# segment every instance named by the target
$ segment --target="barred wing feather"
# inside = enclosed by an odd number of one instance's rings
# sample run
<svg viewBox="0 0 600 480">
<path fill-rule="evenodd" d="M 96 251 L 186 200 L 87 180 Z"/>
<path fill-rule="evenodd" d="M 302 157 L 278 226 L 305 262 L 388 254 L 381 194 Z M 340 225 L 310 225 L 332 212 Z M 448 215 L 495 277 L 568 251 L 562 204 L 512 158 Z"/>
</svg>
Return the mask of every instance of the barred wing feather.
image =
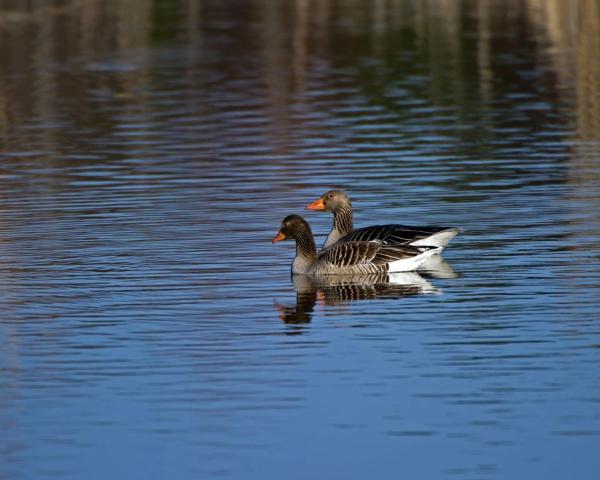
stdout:
<svg viewBox="0 0 600 480">
<path fill-rule="evenodd" d="M 379 242 L 369 241 L 353 241 L 349 242 L 338 242 L 320 253 L 319 257 L 319 261 L 326 262 L 338 267 L 348 267 L 367 264 L 376 265 L 384 265 L 399 260 L 414 257 L 419 255 L 431 247 L 414 247 L 407 245 L 384 245 Z"/>
<path fill-rule="evenodd" d="M 433 227 L 414 227 L 398 224 L 387 224 L 385 225 L 376 225 L 353 230 L 339 239 L 338 242 L 371 241 L 378 241 L 384 244 L 390 245 L 407 244 L 430 237 L 440 237 L 440 241 L 429 242 L 436 246 L 443 246 L 452 238 L 461 231 L 457 228 Z"/>
</svg>

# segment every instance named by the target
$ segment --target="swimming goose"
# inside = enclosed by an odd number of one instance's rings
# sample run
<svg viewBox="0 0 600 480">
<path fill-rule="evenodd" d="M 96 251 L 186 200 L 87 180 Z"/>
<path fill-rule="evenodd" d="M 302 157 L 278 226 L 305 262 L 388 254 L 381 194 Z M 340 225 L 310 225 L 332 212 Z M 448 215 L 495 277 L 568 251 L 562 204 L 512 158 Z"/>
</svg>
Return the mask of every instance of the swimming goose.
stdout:
<svg viewBox="0 0 600 480">
<path fill-rule="evenodd" d="M 463 229 L 452 227 L 421 226 L 417 227 L 397 224 L 377 225 L 357 229 L 353 229 L 353 217 L 351 200 L 343 190 L 330 190 L 305 208 L 316 211 L 331 211 L 334 216 L 332 228 L 323 246 L 324 249 L 340 241 L 346 242 L 351 241 L 379 241 L 385 245 L 437 246 L 440 252 L 453 237 Z"/>
<path fill-rule="evenodd" d="M 339 275 L 354 274 L 374 274 L 415 270 L 429 257 L 436 253 L 440 248 L 427 246 L 414 247 L 409 245 L 385 245 L 377 241 L 352 241 L 337 243 L 323 250 L 318 255 L 310 226 L 303 218 L 297 215 L 290 215 L 282 221 L 281 226 L 272 243 L 288 239 L 294 239 L 296 243 L 296 255 L 292 264 L 292 273 L 297 274 L 328 275 L 335 274 Z"/>
</svg>

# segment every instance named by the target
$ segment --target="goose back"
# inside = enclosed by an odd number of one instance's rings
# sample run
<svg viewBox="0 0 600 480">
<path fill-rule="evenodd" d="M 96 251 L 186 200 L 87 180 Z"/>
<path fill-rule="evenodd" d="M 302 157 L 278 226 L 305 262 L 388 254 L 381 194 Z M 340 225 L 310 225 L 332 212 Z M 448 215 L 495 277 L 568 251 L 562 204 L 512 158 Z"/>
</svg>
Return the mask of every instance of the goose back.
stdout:
<svg viewBox="0 0 600 480">
<path fill-rule="evenodd" d="M 386 225 L 377 225 L 355 229 L 344 235 L 338 236 L 337 242 L 370 241 L 378 241 L 387 245 L 398 245 L 407 244 L 415 246 L 424 245 L 439 247 L 443 247 L 455 236 L 462 230 L 455 227 L 436 227 L 430 226 L 414 227 L 398 224 L 388 224 Z"/>
</svg>

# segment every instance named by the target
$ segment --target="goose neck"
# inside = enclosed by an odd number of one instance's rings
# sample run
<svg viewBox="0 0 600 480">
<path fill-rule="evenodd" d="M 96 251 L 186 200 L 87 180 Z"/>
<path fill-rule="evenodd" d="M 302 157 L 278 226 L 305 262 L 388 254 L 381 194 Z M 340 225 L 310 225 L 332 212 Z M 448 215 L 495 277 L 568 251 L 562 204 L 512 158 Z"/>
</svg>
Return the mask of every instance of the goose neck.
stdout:
<svg viewBox="0 0 600 480">
<path fill-rule="evenodd" d="M 316 247 L 312 233 L 307 229 L 302 228 L 297 231 L 295 236 L 296 242 L 296 254 L 303 257 L 316 259 L 316 254 L 317 252 Z"/>
<path fill-rule="evenodd" d="M 317 260 L 316 246 L 311 232 L 307 229 L 302 229 L 295 232 L 296 248 L 296 255 L 292 264 L 292 273 L 297 274 L 306 274 L 310 272 Z"/>
<path fill-rule="evenodd" d="M 334 218 L 333 223 L 334 229 L 338 231 L 342 235 L 346 234 L 353 230 L 353 220 L 352 209 L 349 205 L 337 209 L 334 213 Z"/>
</svg>

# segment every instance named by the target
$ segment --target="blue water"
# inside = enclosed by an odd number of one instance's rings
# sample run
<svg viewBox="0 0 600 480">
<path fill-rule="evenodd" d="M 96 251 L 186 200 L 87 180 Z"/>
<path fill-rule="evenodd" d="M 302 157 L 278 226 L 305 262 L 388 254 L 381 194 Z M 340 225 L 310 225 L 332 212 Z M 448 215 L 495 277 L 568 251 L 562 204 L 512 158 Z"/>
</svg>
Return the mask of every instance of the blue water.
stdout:
<svg viewBox="0 0 600 480">
<path fill-rule="evenodd" d="M 0 6 L 3 12 L 0 95 L 0 479 L 324 478 L 595 479 L 600 465 L 600 105 L 599 31 L 592 4 L 532 7 L 536 2 L 347 2 L 249 2 L 117 0 L 98 4 Z M 384 223 L 457 225 L 466 229 L 445 249 L 443 266 L 408 276 L 398 283 L 341 282 L 320 285 L 291 279 L 292 243 L 270 244 L 284 216 L 298 212 L 310 222 L 321 244 L 330 228 L 331 216 L 303 208 L 331 187 L 345 188 L 354 202 L 356 226 Z M 580 25 L 577 32 L 551 22 L 553 12 Z"/>
</svg>

